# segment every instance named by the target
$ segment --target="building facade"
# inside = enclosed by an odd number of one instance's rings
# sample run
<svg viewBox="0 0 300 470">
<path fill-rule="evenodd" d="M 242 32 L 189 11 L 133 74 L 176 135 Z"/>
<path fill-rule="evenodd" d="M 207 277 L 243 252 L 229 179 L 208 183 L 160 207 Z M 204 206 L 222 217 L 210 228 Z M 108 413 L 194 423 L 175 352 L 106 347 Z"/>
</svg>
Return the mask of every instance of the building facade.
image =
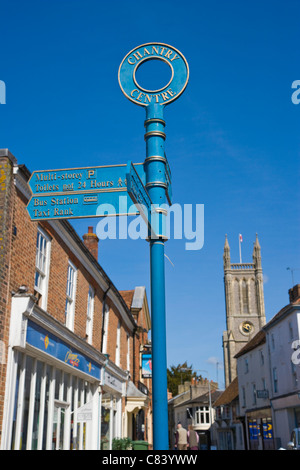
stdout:
<svg viewBox="0 0 300 470">
<path fill-rule="evenodd" d="M 215 417 L 214 403 L 221 393 L 217 388 L 217 384 L 207 379 L 192 379 L 192 382 L 187 382 L 179 387 L 179 392 L 177 396 L 173 397 L 168 400 L 169 430 L 169 436 L 170 448 L 173 449 L 175 444 L 175 434 L 177 427 L 179 421 L 186 430 L 190 424 L 199 436 L 199 450 L 209 450 L 215 443 L 215 439 L 212 433 L 212 427 Z"/>
<path fill-rule="evenodd" d="M 19 165 L 15 157 L 5 148 L 0 153 L 0 278 L 0 449 L 111 449 L 113 438 L 124 437 L 136 438 L 136 424 L 134 420 L 140 411 L 138 422 L 144 438 L 151 442 L 151 393 L 150 378 L 142 378 L 140 365 L 141 351 L 150 344 L 146 335 L 151 326 L 146 294 L 143 288 L 132 289 L 131 306 L 126 301 L 126 295 L 119 292 L 98 262 L 98 240 L 91 227 L 82 241 L 67 220 L 30 221 L 26 206 L 31 195 L 28 185 L 30 173 L 24 165 Z"/>
<path fill-rule="evenodd" d="M 294 429 L 300 429 L 300 285 L 296 285 L 289 291 L 290 303 L 278 312 L 252 339 L 247 345 L 242 348 L 236 356 L 238 376 L 240 411 L 240 420 L 244 423 L 246 447 L 251 450 L 260 450 L 277 449 L 281 447 L 286 448 Z"/>
<path fill-rule="evenodd" d="M 254 335 L 266 324 L 265 314 L 263 284 L 263 277 L 261 259 L 261 250 L 257 235 L 254 246 L 252 263 L 231 263 L 230 254 L 230 248 L 226 235 L 223 257 L 226 318 L 226 330 L 223 334 L 223 348 L 224 362 L 225 384 L 225 388 L 233 381 L 237 374 L 235 356 L 238 352 L 250 339 Z"/>
<path fill-rule="evenodd" d="M 240 419 L 239 395 L 238 386 L 238 376 L 229 385 L 227 388 L 214 403 L 215 413 L 214 433 L 216 440 L 216 446 L 218 450 L 244 450 L 245 448 L 243 424 Z"/>
</svg>

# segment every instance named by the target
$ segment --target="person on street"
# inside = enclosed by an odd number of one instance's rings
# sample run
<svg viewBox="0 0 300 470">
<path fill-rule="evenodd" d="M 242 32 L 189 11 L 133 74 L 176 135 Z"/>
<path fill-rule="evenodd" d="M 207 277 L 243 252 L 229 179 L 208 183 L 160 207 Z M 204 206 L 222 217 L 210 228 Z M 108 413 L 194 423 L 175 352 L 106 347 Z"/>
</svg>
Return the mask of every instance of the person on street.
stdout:
<svg viewBox="0 0 300 470">
<path fill-rule="evenodd" d="M 176 448 L 179 450 L 187 450 L 187 430 L 182 427 L 181 423 L 178 423 L 177 428 L 176 436 L 175 447 Z"/>
<path fill-rule="evenodd" d="M 192 425 L 189 425 L 187 434 L 188 444 L 189 450 L 198 450 L 199 446 L 199 438 L 198 433 L 194 430 Z"/>
</svg>

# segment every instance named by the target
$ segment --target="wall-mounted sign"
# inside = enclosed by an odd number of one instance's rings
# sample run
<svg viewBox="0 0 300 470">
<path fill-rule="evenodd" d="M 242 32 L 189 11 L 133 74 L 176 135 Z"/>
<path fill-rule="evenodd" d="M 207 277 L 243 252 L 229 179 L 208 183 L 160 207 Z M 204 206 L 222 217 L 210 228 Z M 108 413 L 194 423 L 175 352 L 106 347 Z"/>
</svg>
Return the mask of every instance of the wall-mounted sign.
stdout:
<svg viewBox="0 0 300 470">
<path fill-rule="evenodd" d="M 151 378 L 152 376 L 152 355 L 149 353 L 144 353 L 146 354 L 142 354 L 142 377 L 145 378 Z"/>
<path fill-rule="evenodd" d="M 54 335 L 30 320 L 28 320 L 27 329 L 26 342 L 30 345 L 46 353 L 52 357 L 70 366 L 76 370 L 81 371 L 99 380 L 100 378 L 101 367 L 88 357 L 80 353 L 71 346 L 67 344 Z"/>
<path fill-rule="evenodd" d="M 257 390 L 256 392 L 257 398 L 267 399 L 269 397 L 268 390 Z"/>
<path fill-rule="evenodd" d="M 106 370 L 105 369 L 104 378 L 104 383 L 101 385 L 108 387 L 121 394 L 122 392 L 122 386 L 123 384 L 118 378 L 111 374 Z"/>
<path fill-rule="evenodd" d="M 126 97 L 134 103 L 145 107 L 152 103 L 157 103 L 163 105 L 168 104 L 178 98 L 183 92 L 187 85 L 189 77 L 189 69 L 187 61 L 180 51 L 171 46 L 166 44 L 153 42 L 141 45 L 132 50 L 128 53 L 120 64 L 118 77 L 121 89 Z M 139 67 L 148 60 L 161 60 L 168 64 L 171 70 L 171 79 L 162 88 L 155 90 L 149 90 L 142 87 L 138 82 L 136 77 L 136 73 Z"/>
</svg>

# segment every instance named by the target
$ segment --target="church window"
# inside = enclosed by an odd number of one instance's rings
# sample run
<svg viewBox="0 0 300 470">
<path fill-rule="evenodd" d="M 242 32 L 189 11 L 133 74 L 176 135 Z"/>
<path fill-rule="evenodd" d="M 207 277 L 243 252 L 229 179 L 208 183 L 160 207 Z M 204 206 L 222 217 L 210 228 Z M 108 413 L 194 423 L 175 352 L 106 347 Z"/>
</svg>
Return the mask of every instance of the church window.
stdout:
<svg viewBox="0 0 300 470">
<path fill-rule="evenodd" d="M 249 313 L 248 302 L 248 294 L 247 285 L 245 281 L 243 281 L 242 284 L 242 302 L 243 312 L 244 314 L 248 314 Z"/>
</svg>

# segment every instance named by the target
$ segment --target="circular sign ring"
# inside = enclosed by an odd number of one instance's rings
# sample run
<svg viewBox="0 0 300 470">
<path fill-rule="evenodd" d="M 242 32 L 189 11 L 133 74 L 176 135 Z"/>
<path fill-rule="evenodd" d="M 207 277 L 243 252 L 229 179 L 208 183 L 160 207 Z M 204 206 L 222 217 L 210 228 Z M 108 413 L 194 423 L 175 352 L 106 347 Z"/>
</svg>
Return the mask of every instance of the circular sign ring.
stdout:
<svg viewBox="0 0 300 470">
<path fill-rule="evenodd" d="M 189 69 L 187 61 L 180 51 L 169 45 L 157 42 L 143 44 L 130 51 L 124 58 L 120 65 L 118 75 L 119 84 L 122 91 L 127 98 L 134 103 L 141 106 L 146 107 L 154 103 L 164 106 L 176 100 L 183 92 L 187 85 L 189 77 Z M 140 86 L 136 79 L 136 71 L 145 61 L 154 59 L 162 60 L 167 63 L 170 67 L 172 71 L 172 75 L 170 80 L 164 87 L 157 90 L 148 90 Z"/>
<path fill-rule="evenodd" d="M 157 57 L 153 57 L 149 58 L 147 57 L 143 59 L 136 65 L 136 66 L 133 72 L 133 80 L 138 89 L 139 89 L 147 93 L 158 93 L 162 91 L 170 85 L 173 79 L 174 75 L 174 69 L 172 65 L 165 58 L 161 57 L 162 58 Z M 168 84 L 161 88 L 157 90 L 148 90 L 144 88 L 141 87 L 138 83 L 136 79 L 136 73 L 139 67 L 144 63 L 151 60 L 160 60 L 168 64 L 171 69 L 172 73 L 171 78 L 168 83 Z"/>
</svg>

